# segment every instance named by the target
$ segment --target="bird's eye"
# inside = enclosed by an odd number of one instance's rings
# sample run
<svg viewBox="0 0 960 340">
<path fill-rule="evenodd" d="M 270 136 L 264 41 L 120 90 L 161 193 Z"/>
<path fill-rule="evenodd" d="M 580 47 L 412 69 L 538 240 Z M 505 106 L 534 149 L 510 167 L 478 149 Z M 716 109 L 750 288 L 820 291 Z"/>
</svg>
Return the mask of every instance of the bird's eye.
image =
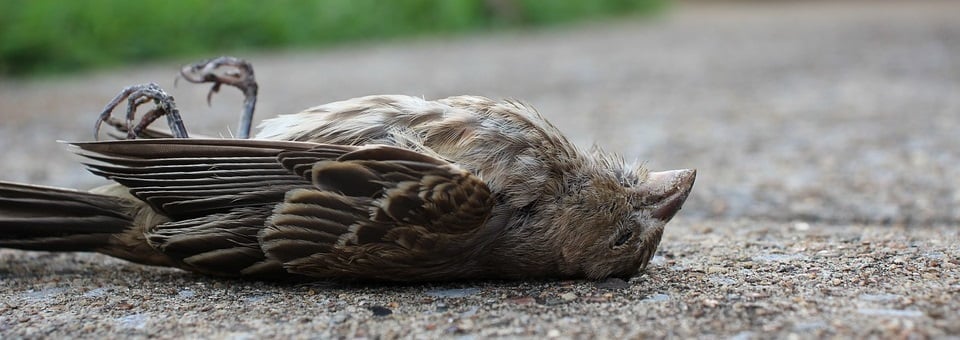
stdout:
<svg viewBox="0 0 960 340">
<path fill-rule="evenodd" d="M 626 231 L 617 239 L 614 245 L 615 246 L 621 246 L 627 242 L 631 237 L 633 233 L 632 231 Z"/>
</svg>

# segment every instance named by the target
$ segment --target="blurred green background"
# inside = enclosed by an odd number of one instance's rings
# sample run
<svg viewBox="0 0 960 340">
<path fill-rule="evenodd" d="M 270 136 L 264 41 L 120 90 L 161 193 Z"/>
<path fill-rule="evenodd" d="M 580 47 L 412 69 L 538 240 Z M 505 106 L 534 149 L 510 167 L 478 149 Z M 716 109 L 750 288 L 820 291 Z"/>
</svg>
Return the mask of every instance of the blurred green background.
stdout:
<svg viewBox="0 0 960 340">
<path fill-rule="evenodd" d="M 588 1 L 544 0 L 343 0 L 207 1 L 185 0 L 150 1 L 110 0 L 65 1 L 60 0 L 2 0 L 0 4 L 0 76 L 18 76 L 70 72 L 128 62 L 136 62 L 167 57 L 234 53 L 245 50 L 321 46 L 350 41 L 458 33 L 509 28 L 551 25 L 615 16 L 651 13 L 663 7 L 666 0 L 592 0 Z"/>
</svg>

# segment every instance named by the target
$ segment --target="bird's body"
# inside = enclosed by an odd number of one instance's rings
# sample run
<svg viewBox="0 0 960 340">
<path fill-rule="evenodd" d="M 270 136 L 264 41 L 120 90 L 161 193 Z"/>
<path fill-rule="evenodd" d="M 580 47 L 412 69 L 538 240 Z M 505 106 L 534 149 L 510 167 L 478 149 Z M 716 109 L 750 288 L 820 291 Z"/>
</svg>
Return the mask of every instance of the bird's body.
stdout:
<svg viewBox="0 0 960 340">
<path fill-rule="evenodd" d="M 534 110 L 518 102 L 463 96 L 431 101 L 409 96 L 370 96 L 319 106 L 299 113 L 266 120 L 254 140 L 159 139 L 155 140 L 76 143 L 80 154 L 91 159 L 90 170 L 118 183 L 86 193 L 0 182 L 0 246 L 27 249 L 97 251 L 140 263 L 169 266 L 216 275 L 283 278 L 294 277 L 412 281 L 481 278 L 587 277 L 629 276 L 646 265 L 658 245 L 665 224 L 677 212 L 692 187 L 695 172 L 688 170 L 652 173 L 600 151 L 582 152 Z"/>
</svg>

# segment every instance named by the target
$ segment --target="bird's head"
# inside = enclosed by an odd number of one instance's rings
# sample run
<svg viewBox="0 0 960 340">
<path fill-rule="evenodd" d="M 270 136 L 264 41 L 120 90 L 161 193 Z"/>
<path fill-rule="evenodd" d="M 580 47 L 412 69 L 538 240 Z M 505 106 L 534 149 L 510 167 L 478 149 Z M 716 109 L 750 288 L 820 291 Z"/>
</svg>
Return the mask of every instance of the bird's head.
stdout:
<svg viewBox="0 0 960 340">
<path fill-rule="evenodd" d="M 644 269 L 656 250 L 667 222 L 679 211 L 692 188 L 696 175 L 696 170 L 677 170 L 657 172 L 649 172 L 640 167 L 625 166 L 622 162 L 601 162 L 568 178 L 565 193 L 556 197 L 558 201 L 552 214 L 552 237 L 562 258 L 561 269 L 569 274 L 597 279 L 610 276 L 629 277 Z"/>
</svg>

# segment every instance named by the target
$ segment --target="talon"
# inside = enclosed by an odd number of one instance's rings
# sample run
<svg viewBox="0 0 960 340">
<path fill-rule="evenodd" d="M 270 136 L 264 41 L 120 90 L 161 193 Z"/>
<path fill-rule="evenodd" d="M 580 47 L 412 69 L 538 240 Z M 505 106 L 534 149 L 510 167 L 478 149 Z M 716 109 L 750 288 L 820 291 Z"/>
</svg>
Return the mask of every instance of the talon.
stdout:
<svg viewBox="0 0 960 340">
<path fill-rule="evenodd" d="M 211 106 L 212 97 L 214 93 L 218 93 L 222 84 L 221 82 L 215 82 L 214 84 L 208 92 L 206 97 L 208 105 L 209 106 Z"/>
<path fill-rule="evenodd" d="M 179 76 L 191 83 L 214 83 L 207 95 L 207 101 L 209 106 L 213 94 L 219 92 L 222 84 L 233 86 L 241 90 L 244 95 L 244 107 L 238 131 L 238 137 L 244 139 L 249 137 L 258 89 L 258 85 L 255 79 L 252 65 L 247 61 L 234 57 L 222 56 L 182 67 Z M 221 70 L 225 66 L 230 68 Z"/>
<path fill-rule="evenodd" d="M 99 134 L 102 123 L 107 123 L 113 125 L 119 129 L 126 130 L 128 139 L 137 139 L 150 124 L 161 116 L 167 116 L 174 138 L 189 138 L 174 102 L 174 98 L 166 93 L 156 83 L 149 83 L 126 87 L 112 100 L 106 105 L 95 124 L 94 135 L 95 140 L 99 140 Z M 125 98 L 127 102 L 127 110 L 124 123 L 120 124 L 112 120 L 112 112 Z M 136 110 L 140 105 L 153 101 L 156 106 L 143 116 L 137 126 L 133 124 L 136 117 Z"/>
</svg>

